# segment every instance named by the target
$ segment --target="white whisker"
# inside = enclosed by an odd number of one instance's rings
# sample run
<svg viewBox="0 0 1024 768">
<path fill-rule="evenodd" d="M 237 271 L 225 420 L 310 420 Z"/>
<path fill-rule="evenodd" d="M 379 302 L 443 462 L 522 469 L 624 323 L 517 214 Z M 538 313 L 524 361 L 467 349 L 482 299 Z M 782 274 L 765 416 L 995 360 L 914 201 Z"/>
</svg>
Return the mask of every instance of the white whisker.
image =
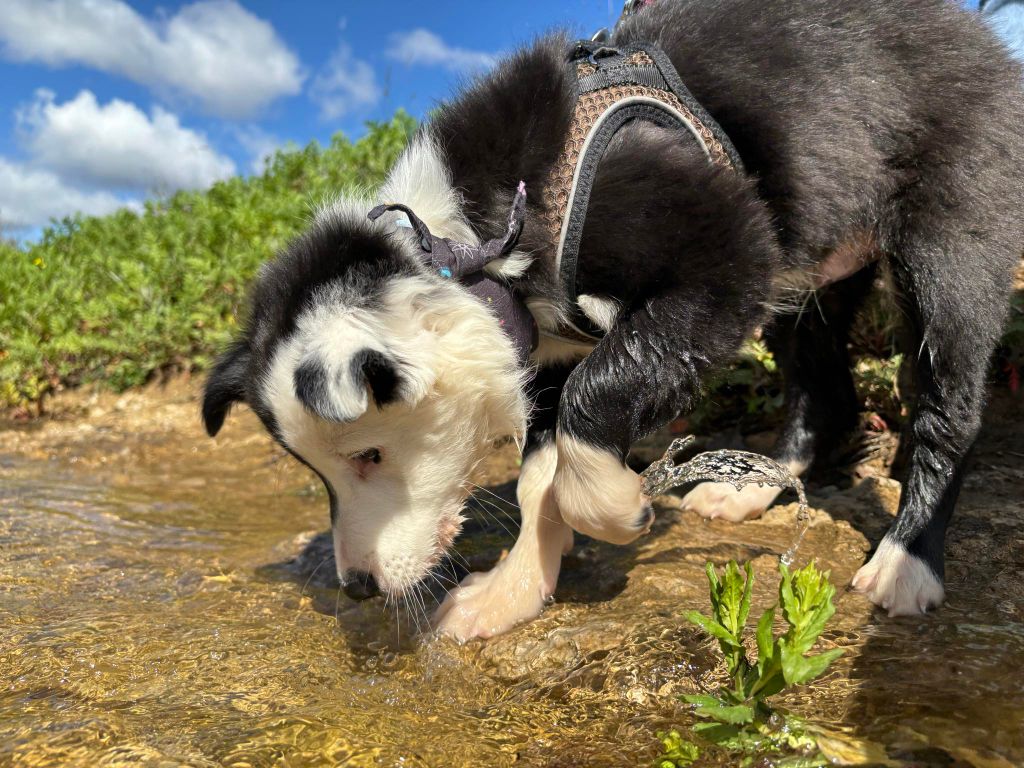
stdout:
<svg viewBox="0 0 1024 768">
<path fill-rule="evenodd" d="M 309 575 L 300 590 L 300 596 L 299 605 L 296 610 L 296 615 L 295 620 L 297 621 L 301 609 L 302 599 L 305 595 L 305 591 L 319 569 L 327 562 L 328 558 L 324 557 Z"/>
</svg>

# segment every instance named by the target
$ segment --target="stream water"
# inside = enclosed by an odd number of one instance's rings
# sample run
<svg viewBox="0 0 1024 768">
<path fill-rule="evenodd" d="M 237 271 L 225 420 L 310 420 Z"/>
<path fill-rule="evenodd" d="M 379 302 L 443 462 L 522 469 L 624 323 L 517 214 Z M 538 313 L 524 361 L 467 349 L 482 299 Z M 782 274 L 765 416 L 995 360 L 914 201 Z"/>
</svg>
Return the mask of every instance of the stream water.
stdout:
<svg viewBox="0 0 1024 768">
<path fill-rule="evenodd" d="M 466 644 L 417 639 L 408 613 L 397 616 L 376 599 L 355 603 L 337 593 L 324 539 L 312 536 L 327 527 L 326 502 L 305 471 L 272 446 L 250 416 L 232 417 L 221 440 L 208 442 L 199 431 L 193 392 L 188 389 L 92 402 L 83 417 L 0 431 L 0 766 L 245 766 L 346 764 L 356 766 L 613 766 L 650 765 L 658 752 L 657 731 L 693 723 L 678 695 L 714 686 L 722 675 L 711 643 L 680 616 L 688 608 L 708 609 L 703 563 L 738 557 L 756 564 L 755 615 L 774 600 L 777 564 L 796 532 L 795 503 L 741 526 L 683 515 L 664 499 L 653 534 L 631 547 L 583 543 L 566 559 L 560 592 L 540 620 L 491 641 Z M 844 646 L 848 651 L 823 679 L 782 699 L 790 710 L 836 732 L 874 759 L 915 766 L 1013 766 L 1024 762 L 1024 444 L 1017 411 L 989 426 L 950 537 L 949 604 L 935 616 L 890 621 L 844 588 L 892 513 L 899 485 L 871 479 L 850 490 L 810 488 L 811 518 L 796 564 L 814 556 L 840 587 L 837 613 L 823 647 Z M 472 568 L 487 568 L 511 542 L 515 511 L 502 501 L 491 509 L 479 504 L 459 549 Z M 509 499 L 516 461 L 505 449 L 478 480 Z M 704 765 L 731 765 L 731 759 L 711 752 Z"/>
</svg>

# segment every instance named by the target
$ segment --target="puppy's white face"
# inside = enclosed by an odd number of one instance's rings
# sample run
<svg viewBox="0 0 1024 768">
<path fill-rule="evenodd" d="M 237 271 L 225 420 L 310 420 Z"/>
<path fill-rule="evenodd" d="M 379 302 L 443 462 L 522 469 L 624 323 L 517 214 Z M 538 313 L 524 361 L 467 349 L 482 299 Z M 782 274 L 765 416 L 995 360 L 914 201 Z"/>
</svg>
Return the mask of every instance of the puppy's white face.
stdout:
<svg viewBox="0 0 1024 768">
<path fill-rule="evenodd" d="M 349 570 L 369 571 L 383 591 L 399 595 L 422 579 L 458 533 L 471 470 L 498 438 L 525 434 L 527 402 L 517 351 L 490 311 L 462 287 L 426 269 L 418 243 L 397 227 L 393 214 L 369 222 L 370 199 L 343 197 L 319 209 L 308 230 L 263 268 L 254 286 L 250 313 L 242 333 L 221 356 L 206 382 L 202 415 L 209 435 L 216 435 L 233 403 L 247 401 L 278 441 L 319 473 L 332 495 L 332 520 L 338 571 L 343 582 Z M 382 189 L 382 199 L 402 201 L 416 211 L 436 235 L 476 244 L 477 236 L 464 216 L 442 154 L 424 133 L 412 141 Z M 488 267 L 507 277 L 523 273 L 530 261 L 523 257 L 492 262 Z"/>
<path fill-rule="evenodd" d="M 271 410 L 282 442 L 320 474 L 333 493 L 333 533 L 338 572 L 343 581 L 349 570 L 370 572 L 384 592 L 401 595 L 429 572 L 458 533 L 470 472 L 497 437 L 521 432 L 525 425 L 525 407 L 511 346 L 486 309 L 456 286 L 439 285 L 424 277 L 403 276 L 390 279 L 381 294 L 370 300 L 327 289 L 318 292 L 297 320 L 295 332 L 279 343 L 263 381 L 261 399 Z"/>
</svg>

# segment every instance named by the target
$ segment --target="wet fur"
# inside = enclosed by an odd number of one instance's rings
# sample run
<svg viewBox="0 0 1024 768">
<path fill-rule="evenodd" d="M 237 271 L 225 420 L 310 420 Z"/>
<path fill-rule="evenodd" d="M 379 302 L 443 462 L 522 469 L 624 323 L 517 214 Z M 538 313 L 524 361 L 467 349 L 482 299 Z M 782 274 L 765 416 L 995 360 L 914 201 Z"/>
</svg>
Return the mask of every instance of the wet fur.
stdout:
<svg viewBox="0 0 1024 768">
<path fill-rule="evenodd" d="M 614 42 L 651 41 L 668 53 L 686 86 L 728 133 L 747 167 L 743 175 L 709 166 L 702 154 L 670 131 L 635 124 L 624 129 L 609 149 L 596 177 L 580 251 L 578 293 L 600 298 L 609 331 L 588 355 L 552 344 L 540 348 L 527 453 L 560 441 L 575 448 L 560 453 L 552 484 L 568 523 L 604 499 L 631 497 L 628 506 L 585 523 L 593 534 L 621 542 L 641 533 L 650 521 L 623 461 L 630 444 L 696 404 L 709 374 L 728 363 L 747 334 L 761 324 L 784 372 L 789 413 L 775 457 L 802 466 L 825 457 L 835 436 L 855 424 L 857 406 L 846 351 L 848 325 L 870 284 L 871 269 L 824 289 L 807 313 L 778 313 L 778 285 L 799 272 L 813 273 L 832 251 L 867 231 L 890 269 L 911 329 L 919 395 L 911 422 L 913 442 L 899 515 L 877 557 L 854 583 L 895 613 L 924 609 L 942 600 L 944 532 L 958 493 L 963 463 L 980 425 L 987 362 L 1006 315 L 1012 274 L 1024 247 L 1024 106 L 1020 70 L 978 18 L 942 0 L 827 2 L 823 0 L 659 0 L 621 25 Z M 555 244 L 540 222 L 547 178 L 567 136 L 574 101 L 563 61 L 569 39 L 554 34 L 509 57 L 438 110 L 413 147 L 434 146 L 463 221 L 480 240 L 500 234 L 515 185 L 522 178 L 530 191 L 530 209 L 519 249 L 533 258 L 507 273 L 515 286 L 550 318 L 567 311 L 569 298 L 554 272 Z M 218 366 L 209 382 L 203 416 L 214 433 L 233 399 L 250 402 L 274 433 L 273 415 L 252 379 L 317 286 L 334 280 L 353 288 L 354 301 L 373 302 L 386 281 L 419 269 L 388 237 L 354 226 L 329 231 L 316 227 L 291 248 L 287 263 L 267 268 L 255 293 L 255 323 Z M 586 498 L 587 467 L 621 466 L 622 482 L 598 470 Z"/>
<path fill-rule="evenodd" d="M 941 595 L 944 533 L 959 487 L 963 461 L 979 429 L 987 361 L 1005 319 L 1013 271 L 1024 248 L 1024 115 L 1019 68 L 976 16 L 939 0 L 824 2 L 818 0 L 679 2 L 661 1 L 624 23 L 613 42 L 651 40 L 668 53 L 685 84 L 732 138 L 749 173 L 744 178 L 710 168 L 692 148 L 662 129 L 636 126 L 624 131 L 601 163 L 584 232 L 578 292 L 609 297 L 621 305 L 615 328 L 567 378 L 557 419 L 559 431 L 622 458 L 630 443 L 693 405 L 708 372 L 726 363 L 744 336 L 758 323 L 769 324 L 768 338 L 786 373 L 789 414 L 776 457 L 801 466 L 826 457 L 835 439 L 855 423 L 857 406 L 846 351 L 847 329 L 870 283 L 870 270 L 821 291 L 811 311 L 768 317 L 766 307 L 778 305 L 774 281 L 803 272 L 813 275 L 830 254 L 867 231 L 891 269 L 914 337 L 918 382 L 909 475 L 898 518 L 877 565 L 900 570 L 893 546 L 925 564 L 938 586 L 922 586 L 923 602 L 876 594 L 870 567 L 858 582 L 877 601 L 920 610 Z M 480 231 L 493 232 L 509 180 L 524 177 L 537 188 L 564 140 L 570 103 L 559 59 L 565 40 L 552 39 L 518 55 L 444 109 L 430 128 L 446 147 L 456 183 L 466 191 L 470 219 Z M 565 302 L 552 270 L 554 246 L 534 218 L 523 241 L 539 260 L 521 284 L 523 292 Z M 764 500 L 757 500 L 736 517 L 758 515 Z M 912 566 L 905 579 L 920 583 L 919 568 Z"/>
</svg>

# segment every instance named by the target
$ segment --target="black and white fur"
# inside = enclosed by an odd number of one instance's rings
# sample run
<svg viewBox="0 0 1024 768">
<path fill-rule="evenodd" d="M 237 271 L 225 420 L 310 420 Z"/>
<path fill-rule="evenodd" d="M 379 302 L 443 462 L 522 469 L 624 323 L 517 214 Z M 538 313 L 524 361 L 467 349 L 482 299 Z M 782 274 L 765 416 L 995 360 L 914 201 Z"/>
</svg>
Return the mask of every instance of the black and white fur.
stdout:
<svg viewBox="0 0 1024 768">
<path fill-rule="evenodd" d="M 220 360 L 207 385 L 203 416 L 212 435 L 233 401 L 249 402 L 279 442 L 318 473 L 330 491 L 338 574 L 369 570 L 386 592 L 402 593 L 423 578 L 457 533 L 470 471 L 500 436 L 526 437 L 518 494 L 524 523 L 517 545 L 490 573 L 470 575 L 438 610 L 436 625 L 458 638 L 492 635 L 537 615 L 556 585 L 561 555 L 572 543 L 572 530 L 621 544 L 646 532 L 652 517 L 637 476 L 623 463 L 630 444 L 696 404 L 708 374 L 728 363 L 749 333 L 762 324 L 785 373 L 789 413 L 774 456 L 799 472 L 828 454 L 834 440 L 854 425 L 857 411 L 846 348 L 848 327 L 871 281 L 870 268 L 818 291 L 813 301 L 786 301 L 786 292 L 861 256 L 857 247 L 879 250 L 896 286 L 914 337 L 917 400 L 911 427 L 913 442 L 898 518 L 853 584 L 893 615 L 921 612 L 943 601 L 943 542 L 967 455 L 980 426 L 987 363 L 1005 317 L 1012 273 L 1024 249 L 1024 111 L 1020 71 L 980 22 L 944 0 L 772 0 L 660 0 L 622 23 L 613 42 L 651 41 L 668 53 L 685 84 L 732 138 L 748 171 L 742 175 L 710 165 L 697 147 L 665 129 L 637 124 L 623 129 L 608 149 L 595 181 L 580 250 L 578 304 L 607 334 L 592 349 L 541 335 L 532 381 L 491 315 L 458 286 L 426 272 L 407 237 L 388 223 L 364 220 L 373 201 L 346 199 L 320 210 L 310 230 L 260 273 L 245 333 Z M 422 129 L 392 173 L 380 199 L 405 202 L 439 235 L 475 242 L 500 234 L 517 181 L 527 180 L 531 207 L 519 251 L 494 269 L 516 285 L 545 331 L 568 311 L 571 298 L 557 279 L 554 244 L 540 223 L 545 181 L 565 141 L 574 102 L 564 63 L 569 38 L 554 34 L 509 57 L 441 108 Z M 704 484 L 684 501 L 703 515 L 739 520 L 758 515 L 774 500 L 774 492 Z"/>
</svg>

